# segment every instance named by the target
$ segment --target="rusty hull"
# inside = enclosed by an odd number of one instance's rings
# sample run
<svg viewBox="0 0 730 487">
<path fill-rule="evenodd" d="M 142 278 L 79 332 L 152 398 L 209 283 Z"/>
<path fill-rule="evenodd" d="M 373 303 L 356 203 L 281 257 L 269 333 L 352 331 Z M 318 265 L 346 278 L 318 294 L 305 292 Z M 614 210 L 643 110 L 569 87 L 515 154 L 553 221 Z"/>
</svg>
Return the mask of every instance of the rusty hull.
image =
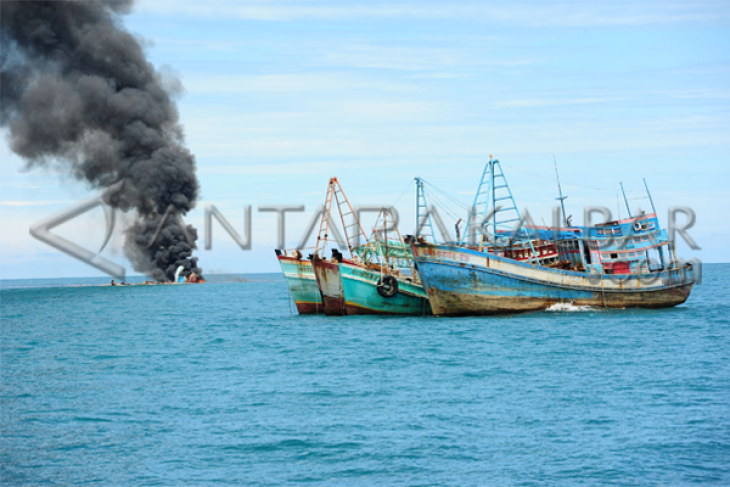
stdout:
<svg viewBox="0 0 730 487">
<path fill-rule="evenodd" d="M 341 277 L 338 263 L 319 258 L 315 255 L 312 260 L 312 263 L 317 284 L 320 292 L 325 315 L 347 315 L 347 309 L 345 301 Z"/>
<path fill-rule="evenodd" d="M 446 245 L 412 244 L 421 277 L 435 315 L 478 315 L 523 312 L 545 309 L 557 303 L 563 303 L 608 308 L 659 308 L 675 306 L 687 301 L 695 281 L 693 269 L 689 266 L 650 274 L 616 275 L 589 274 L 573 271 L 553 269 L 522 263 L 469 249 Z"/>
</svg>

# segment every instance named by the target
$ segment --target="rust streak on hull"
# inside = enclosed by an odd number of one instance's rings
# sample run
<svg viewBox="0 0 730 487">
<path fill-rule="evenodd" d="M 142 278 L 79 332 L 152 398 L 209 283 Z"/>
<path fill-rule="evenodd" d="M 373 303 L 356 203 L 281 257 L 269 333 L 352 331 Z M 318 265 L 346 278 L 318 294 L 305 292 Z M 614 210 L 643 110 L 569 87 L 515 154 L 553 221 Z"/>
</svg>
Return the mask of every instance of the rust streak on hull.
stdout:
<svg viewBox="0 0 730 487">
<path fill-rule="evenodd" d="M 693 284 L 665 290 L 628 293 L 605 292 L 603 297 L 600 292 L 595 292 L 592 297 L 568 299 L 545 297 L 517 296 L 495 296 L 429 289 L 429 297 L 431 306 L 435 315 L 452 316 L 506 314 L 544 310 L 555 304 L 562 303 L 568 303 L 578 306 L 619 309 L 628 308 L 664 308 L 673 307 L 685 302 L 690 294 Z"/>
<path fill-rule="evenodd" d="M 328 315 L 346 315 L 347 313 L 339 267 L 337 263 L 324 260 L 314 256 L 312 263 L 316 280 L 320 291 L 325 314 Z"/>
<path fill-rule="evenodd" d="M 429 245 L 423 246 L 413 245 L 414 252 L 431 306 L 435 315 L 487 315 L 542 310 L 559 303 L 604 308 L 663 308 L 676 306 L 685 302 L 689 296 L 695 282 L 694 270 L 689 266 L 648 274 L 620 275 L 591 275 L 570 271 L 550 269 L 515 262 L 511 260 L 468 249 L 445 246 Z"/>
</svg>

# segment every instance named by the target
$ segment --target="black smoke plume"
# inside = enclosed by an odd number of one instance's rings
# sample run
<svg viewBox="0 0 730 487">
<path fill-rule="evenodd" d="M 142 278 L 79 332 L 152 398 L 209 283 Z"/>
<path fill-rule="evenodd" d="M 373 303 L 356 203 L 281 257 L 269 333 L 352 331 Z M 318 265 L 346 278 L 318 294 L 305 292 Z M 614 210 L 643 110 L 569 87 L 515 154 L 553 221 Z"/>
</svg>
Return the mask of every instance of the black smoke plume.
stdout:
<svg viewBox="0 0 730 487">
<path fill-rule="evenodd" d="M 192 226 L 183 227 L 179 215 L 184 215 L 194 206 L 199 190 L 194 157 L 184 146 L 184 137 L 173 95 L 175 83 L 163 78 L 147 60 L 140 41 L 122 27 L 121 17 L 130 11 L 133 2 L 126 0 L 39 1 L 2 1 L 0 5 L 0 125 L 8 127 L 10 148 L 25 160 L 28 167 L 57 166 L 69 169 L 72 175 L 96 188 L 104 188 L 124 179 L 123 189 L 111 198 L 111 204 L 123 211 L 136 211 L 140 218 L 126 231 L 125 252 L 136 270 L 160 280 L 171 280 L 178 265 L 186 266 L 185 275 L 194 272 L 202 274 L 192 253 L 197 233 Z"/>
</svg>

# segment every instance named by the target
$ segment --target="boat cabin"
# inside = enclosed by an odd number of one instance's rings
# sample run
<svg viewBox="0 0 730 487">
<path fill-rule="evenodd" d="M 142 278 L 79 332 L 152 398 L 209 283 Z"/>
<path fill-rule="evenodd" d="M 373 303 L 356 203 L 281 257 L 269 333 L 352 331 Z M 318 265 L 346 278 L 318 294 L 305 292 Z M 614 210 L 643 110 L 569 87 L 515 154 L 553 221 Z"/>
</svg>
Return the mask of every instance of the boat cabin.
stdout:
<svg viewBox="0 0 730 487">
<path fill-rule="evenodd" d="M 501 232 L 504 237 L 513 237 L 516 241 L 507 249 L 497 246 L 497 255 L 523 262 L 536 262 L 527 239 L 530 239 L 542 265 L 563 267 L 598 274 L 641 274 L 676 267 L 676 259 L 673 255 L 666 231 L 661 229 L 655 213 L 616 221 L 608 222 L 591 227 L 552 228 L 548 227 L 533 226 L 518 232 Z M 494 253 L 494 246 L 484 249 L 488 252 Z"/>
</svg>

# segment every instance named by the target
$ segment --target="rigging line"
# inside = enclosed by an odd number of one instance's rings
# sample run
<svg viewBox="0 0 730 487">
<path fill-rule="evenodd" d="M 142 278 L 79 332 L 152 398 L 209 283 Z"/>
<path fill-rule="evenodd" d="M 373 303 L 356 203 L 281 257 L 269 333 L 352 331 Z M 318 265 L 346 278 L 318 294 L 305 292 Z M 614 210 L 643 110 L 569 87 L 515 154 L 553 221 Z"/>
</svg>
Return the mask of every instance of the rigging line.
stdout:
<svg viewBox="0 0 730 487">
<path fill-rule="evenodd" d="M 458 211 L 456 212 L 446 203 L 443 202 L 437 194 L 436 192 L 428 190 L 427 195 L 429 199 L 430 197 L 431 202 L 441 209 L 450 216 L 454 218 L 454 213 L 458 213 Z M 434 188 L 432 187 L 434 186 L 429 183 L 430 188 Z M 425 183 L 426 181 L 421 180 Z"/>
<path fill-rule="evenodd" d="M 536 178 L 545 180 L 549 180 L 553 182 L 558 182 L 555 178 L 539 175 L 507 163 L 501 163 L 510 168 L 524 173 L 532 176 Z M 568 186 L 583 188 L 583 189 L 596 190 L 612 192 L 616 191 L 612 189 L 581 185 L 572 183 L 564 182 L 563 180 L 562 184 Z M 636 192 L 639 190 L 626 190 L 627 193 Z"/>
<path fill-rule="evenodd" d="M 445 191 L 435 186 L 431 183 L 427 183 L 440 194 L 447 199 L 460 208 L 468 211 L 469 207 L 468 205 L 462 202 Z"/>
<path fill-rule="evenodd" d="M 445 206 L 438 197 L 438 196 L 432 193 L 428 194 L 431 206 L 434 206 L 444 211 L 445 212 L 447 212 L 447 208 L 445 208 Z"/>
<path fill-rule="evenodd" d="M 458 219 L 456 215 L 451 211 L 447 208 L 443 206 L 440 202 L 437 202 L 433 205 L 435 206 L 442 211 L 448 217 L 452 219 L 456 220 Z"/>
<path fill-rule="evenodd" d="M 439 188 L 428 181 L 421 179 L 435 190 L 451 201 L 464 209 L 468 210 L 469 206 L 452 196 L 447 192 Z"/>
<path fill-rule="evenodd" d="M 441 200 L 432 194 L 431 197 L 434 202 L 435 206 L 441 209 L 446 215 L 454 220 L 458 220 L 460 217 L 450 208 L 443 204 Z"/>
<path fill-rule="evenodd" d="M 443 202 L 442 198 L 445 196 L 441 193 L 437 191 L 428 191 L 429 192 L 427 194 L 431 197 Z M 448 199 L 444 199 L 447 201 L 444 204 L 454 205 L 454 202 Z M 432 186 L 434 185 L 429 185 L 430 189 L 432 190 L 436 189 Z"/>
<path fill-rule="evenodd" d="M 396 200 L 395 203 L 392 204 L 391 207 L 395 207 L 400 200 L 409 189 L 410 189 L 411 185 L 413 185 L 415 181 L 416 180 L 411 180 L 404 190 Z"/>
<path fill-rule="evenodd" d="M 458 218 L 454 212 L 443 204 L 442 202 L 435 197 L 432 197 L 432 205 L 436 208 L 434 209 L 440 210 L 442 215 L 444 215 L 449 219 L 457 220 Z"/>
</svg>

